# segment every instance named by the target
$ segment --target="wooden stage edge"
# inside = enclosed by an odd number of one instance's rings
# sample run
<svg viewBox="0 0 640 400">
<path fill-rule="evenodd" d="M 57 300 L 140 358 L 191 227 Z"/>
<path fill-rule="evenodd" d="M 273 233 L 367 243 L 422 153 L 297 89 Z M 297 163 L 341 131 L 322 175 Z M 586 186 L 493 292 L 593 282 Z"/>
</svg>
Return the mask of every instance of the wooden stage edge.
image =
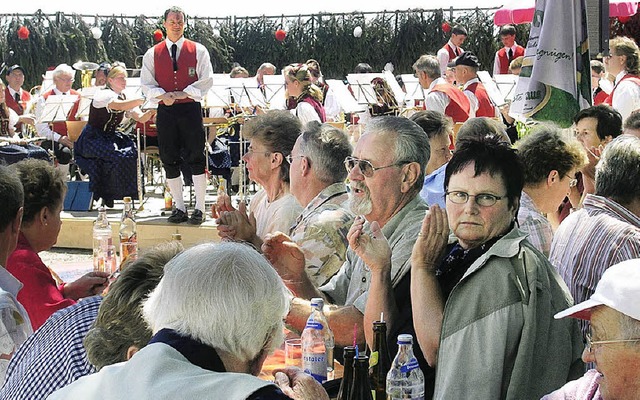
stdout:
<svg viewBox="0 0 640 400">
<path fill-rule="evenodd" d="M 163 210 L 164 202 L 161 198 L 148 197 L 140 209 L 139 203 L 135 202 L 138 241 L 140 248 L 147 248 L 159 243 L 171 240 L 173 234 L 178 233 L 182 235 L 182 242 L 185 247 L 190 247 L 204 242 L 219 241 L 215 222 L 210 216 L 210 205 L 207 201 L 207 220 L 201 225 L 191 225 L 187 223 L 173 224 L 167 222 L 167 218 L 172 213 Z M 98 211 L 94 209 L 86 212 L 74 211 L 63 211 L 61 216 L 62 225 L 55 248 L 92 249 L 92 235 L 93 223 L 97 217 Z M 118 243 L 119 224 L 122 212 L 122 202 L 116 202 L 115 207 L 106 211 L 112 227 L 114 243 Z M 188 207 L 189 213 L 193 211 L 193 207 Z"/>
</svg>

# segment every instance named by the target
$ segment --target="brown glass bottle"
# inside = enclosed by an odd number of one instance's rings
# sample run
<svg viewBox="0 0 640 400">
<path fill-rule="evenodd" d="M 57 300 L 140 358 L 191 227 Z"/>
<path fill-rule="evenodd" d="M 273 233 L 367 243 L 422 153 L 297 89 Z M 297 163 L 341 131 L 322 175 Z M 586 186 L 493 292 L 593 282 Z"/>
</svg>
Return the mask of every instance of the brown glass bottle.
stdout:
<svg viewBox="0 0 640 400">
<path fill-rule="evenodd" d="M 355 346 L 347 346 L 343 348 L 344 364 L 344 372 L 341 384 L 338 393 L 337 400 L 349 400 L 349 396 L 353 379 L 354 369 Z"/>
<path fill-rule="evenodd" d="M 363 354 L 361 354 L 354 358 L 354 372 L 353 381 L 351 387 L 351 392 L 347 400 L 373 400 L 372 391 L 370 386 L 368 373 L 369 361 L 369 357 Z"/>
<path fill-rule="evenodd" d="M 386 335 L 386 322 L 382 321 L 374 321 L 373 326 L 373 333 L 374 331 L 372 351 L 370 358 L 369 372 L 371 387 L 375 397 L 373 398 L 376 400 L 382 400 L 386 399 L 386 377 L 390 368 L 391 362 L 388 350 Z"/>
</svg>

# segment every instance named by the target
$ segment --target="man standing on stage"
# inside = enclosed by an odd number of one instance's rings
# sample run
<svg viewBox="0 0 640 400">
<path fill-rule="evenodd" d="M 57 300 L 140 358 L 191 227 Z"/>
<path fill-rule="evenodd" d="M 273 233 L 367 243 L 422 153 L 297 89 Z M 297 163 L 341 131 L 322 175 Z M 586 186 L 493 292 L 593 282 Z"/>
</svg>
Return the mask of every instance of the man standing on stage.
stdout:
<svg viewBox="0 0 640 400">
<path fill-rule="evenodd" d="M 448 64 L 463 53 L 465 51 L 461 47 L 467 37 L 467 30 L 462 26 L 457 25 L 452 28 L 450 40 L 435 54 L 439 62 L 440 68 L 441 76 L 445 78 Z"/>
<path fill-rule="evenodd" d="M 493 75 L 502 74 L 510 74 L 509 65 L 514 59 L 525 55 L 525 48 L 519 45 L 515 42 L 516 30 L 513 25 L 504 25 L 499 32 L 500 39 L 504 47 L 496 52 L 494 62 Z"/>
<path fill-rule="evenodd" d="M 204 214 L 206 186 L 205 135 L 200 102 L 212 85 L 212 67 L 208 50 L 201 44 L 184 38 L 185 20 L 184 11 L 178 7 L 172 7 L 164 12 L 164 25 L 167 36 L 166 40 L 149 49 L 144 56 L 141 74 L 142 89 L 147 98 L 159 101 L 156 119 L 160 156 L 164 166 L 168 186 L 175 202 L 175 210 L 167 220 L 172 223 L 179 223 L 187 221 L 191 224 L 198 225 L 204 221 Z M 195 209 L 189 219 L 183 199 L 183 184 L 180 172 L 180 167 L 183 155 L 192 172 L 196 198 Z"/>
</svg>

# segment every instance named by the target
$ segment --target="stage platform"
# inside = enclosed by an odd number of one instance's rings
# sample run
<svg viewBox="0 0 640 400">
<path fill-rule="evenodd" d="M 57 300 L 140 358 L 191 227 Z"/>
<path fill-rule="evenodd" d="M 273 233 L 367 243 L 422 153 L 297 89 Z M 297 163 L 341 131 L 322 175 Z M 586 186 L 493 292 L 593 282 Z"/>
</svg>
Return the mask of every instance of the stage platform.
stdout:
<svg viewBox="0 0 640 400">
<path fill-rule="evenodd" d="M 191 225 L 187 223 L 175 224 L 168 223 L 167 219 L 171 212 L 164 209 L 164 199 L 162 194 L 152 192 L 145 194 L 143 203 L 135 201 L 138 242 L 141 249 L 147 248 L 161 242 L 171 240 L 173 234 L 178 233 L 182 235 L 182 242 L 185 247 L 190 247 L 197 244 L 209 241 L 219 241 L 215 222 L 210 215 L 210 206 L 215 202 L 216 198 L 214 190 L 207 190 L 206 205 L 206 221 L 201 225 Z M 61 216 L 62 220 L 62 225 L 55 248 L 92 249 L 92 225 L 98 214 L 97 208 L 98 204 L 94 202 L 94 209 L 86 212 L 70 211 L 63 211 Z M 107 209 L 107 213 L 114 235 L 114 243 L 118 243 L 119 222 L 121 217 L 123 205 L 123 201 L 116 201 L 113 208 Z M 190 207 L 190 195 L 187 187 L 185 189 L 185 203 L 190 214 L 195 204 L 195 199 Z"/>
</svg>

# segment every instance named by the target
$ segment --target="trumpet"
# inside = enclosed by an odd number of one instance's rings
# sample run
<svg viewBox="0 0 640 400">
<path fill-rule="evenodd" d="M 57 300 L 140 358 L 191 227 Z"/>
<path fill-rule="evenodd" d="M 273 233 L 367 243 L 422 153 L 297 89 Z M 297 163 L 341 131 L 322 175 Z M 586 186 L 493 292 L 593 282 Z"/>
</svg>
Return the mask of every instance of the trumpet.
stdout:
<svg viewBox="0 0 640 400">
<path fill-rule="evenodd" d="M 91 86 L 91 82 L 93 71 L 99 69 L 99 64 L 92 62 L 87 62 L 79 61 L 73 64 L 74 69 L 81 71 L 81 83 L 83 88 Z"/>
</svg>

